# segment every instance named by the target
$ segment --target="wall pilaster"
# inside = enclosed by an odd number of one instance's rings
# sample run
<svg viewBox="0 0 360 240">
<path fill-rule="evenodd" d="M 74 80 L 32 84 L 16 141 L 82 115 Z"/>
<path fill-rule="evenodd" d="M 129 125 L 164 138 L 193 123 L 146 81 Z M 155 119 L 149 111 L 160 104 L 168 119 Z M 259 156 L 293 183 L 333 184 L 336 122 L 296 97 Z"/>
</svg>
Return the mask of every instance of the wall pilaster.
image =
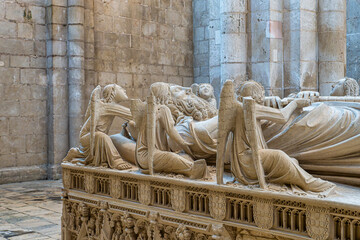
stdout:
<svg viewBox="0 0 360 240">
<path fill-rule="evenodd" d="M 78 145 L 79 139 L 79 133 L 83 123 L 84 101 L 85 70 L 84 68 L 85 62 L 85 55 L 84 51 L 85 47 L 84 36 L 85 36 L 84 29 L 85 11 L 84 4 L 84 0 L 72 0 L 68 2 L 68 40 L 67 44 L 68 48 L 68 68 L 69 110 L 69 141 L 70 147 L 74 147 Z"/>
<path fill-rule="evenodd" d="M 56 179 L 60 177 L 61 172 L 60 163 L 65 156 L 69 148 L 68 123 L 68 92 L 67 69 L 67 49 L 66 45 L 67 37 L 67 30 L 66 26 L 67 22 L 67 0 L 51 0 L 46 7 L 46 12 L 47 42 L 46 46 L 47 58 L 47 73 L 48 87 L 47 95 L 48 99 L 47 103 L 48 107 L 48 166 L 47 170 L 49 179 Z"/>
</svg>

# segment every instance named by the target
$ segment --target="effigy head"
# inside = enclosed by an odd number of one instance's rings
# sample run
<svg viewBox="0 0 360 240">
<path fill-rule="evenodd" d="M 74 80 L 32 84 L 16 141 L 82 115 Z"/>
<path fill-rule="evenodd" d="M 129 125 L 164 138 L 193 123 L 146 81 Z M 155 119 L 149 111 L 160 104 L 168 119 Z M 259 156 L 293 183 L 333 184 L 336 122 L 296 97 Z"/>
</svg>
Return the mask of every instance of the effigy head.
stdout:
<svg viewBox="0 0 360 240">
<path fill-rule="evenodd" d="M 245 81 L 240 83 L 239 87 L 236 92 L 237 98 L 238 96 L 238 101 L 242 102 L 242 98 L 245 97 L 252 97 L 258 104 L 262 104 L 264 103 L 265 93 L 264 87 L 259 83 L 253 80 L 248 80 L 250 81 Z"/>
<path fill-rule="evenodd" d="M 191 88 L 187 87 L 183 87 L 178 85 L 170 85 L 170 89 L 172 100 L 175 105 L 184 115 L 191 116 L 198 121 L 203 121 L 213 117 L 217 115 L 217 109 L 211 105 L 203 99 L 197 96 L 193 93 Z"/>
<path fill-rule="evenodd" d="M 344 78 L 339 80 L 335 83 L 332 85 L 332 89 L 330 93 L 330 96 L 359 96 L 359 85 L 355 79 L 346 77 Z"/>
<path fill-rule="evenodd" d="M 116 84 L 108 84 L 110 85 L 106 85 L 103 90 L 103 97 L 107 103 L 113 102 L 118 103 L 120 102 L 128 99 L 128 97 L 126 94 L 126 90 Z"/>
<path fill-rule="evenodd" d="M 203 83 L 199 84 L 195 83 L 191 85 L 191 86 L 193 93 L 201 98 L 202 98 L 206 100 L 211 99 L 215 99 L 214 90 L 213 86 L 211 84 L 207 83 Z"/>
<path fill-rule="evenodd" d="M 208 102 L 201 98 L 200 98 L 193 93 L 191 88 L 187 87 L 183 87 L 178 85 L 161 82 L 156 82 L 151 85 L 150 91 L 155 98 L 156 104 L 161 104 L 165 105 L 169 107 L 175 119 L 177 119 L 183 115 L 191 116 L 196 120 L 200 121 L 208 119 L 212 117 L 216 116 L 217 112 L 216 108 L 212 107 Z"/>
</svg>

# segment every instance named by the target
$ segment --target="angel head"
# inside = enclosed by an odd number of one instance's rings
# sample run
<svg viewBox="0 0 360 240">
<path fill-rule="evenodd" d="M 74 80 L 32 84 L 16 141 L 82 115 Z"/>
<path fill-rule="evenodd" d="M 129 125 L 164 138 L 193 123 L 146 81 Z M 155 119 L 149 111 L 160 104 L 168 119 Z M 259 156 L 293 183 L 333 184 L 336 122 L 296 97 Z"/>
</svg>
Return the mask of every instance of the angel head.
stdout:
<svg viewBox="0 0 360 240">
<path fill-rule="evenodd" d="M 205 120 L 214 116 L 217 114 L 216 108 L 214 108 L 207 102 L 204 99 L 200 98 L 193 93 L 191 88 L 179 86 L 180 85 L 171 84 L 160 82 L 156 82 L 151 85 L 150 90 L 155 97 L 157 104 L 163 104 L 169 107 L 175 119 L 178 119 L 181 115 L 192 116 L 196 120 L 200 121 Z"/>
<path fill-rule="evenodd" d="M 257 82 L 253 80 L 251 80 L 247 81 L 241 82 L 239 88 L 237 89 L 236 94 L 238 97 L 238 101 L 242 102 L 242 98 L 245 97 L 251 97 L 259 104 L 263 105 L 264 103 L 265 95 L 265 91 L 263 86 Z"/>
<path fill-rule="evenodd" d="M 355 79 L 346 77 L 344 78 L 339 80 L 332 85 L 332 89 L 330 93 L 330 96 L 359 96 L 359 85 Z"/>
<path fill-rule="evenodd" d="M 207 83 L 202 83 L 200 84 L 194 84 L 190 87 L 192 88 L 194 93 L 198 96 L 206 100 L 211 99 L 215 99 L 214 90 L 213 86 L 211 84 Z"/>
<path fill-rule="evenodd" d="M 108 84 L 110 85 L 106 85 L 103 90 L 103 97 L 105 100 L 105 102 L 109 103 L 113 102 L 114 103 L 118 103 L 120 102 L 128 99 L 128 97 L 126 94 L 126 90 L 116 84 Z"/>
</svg>

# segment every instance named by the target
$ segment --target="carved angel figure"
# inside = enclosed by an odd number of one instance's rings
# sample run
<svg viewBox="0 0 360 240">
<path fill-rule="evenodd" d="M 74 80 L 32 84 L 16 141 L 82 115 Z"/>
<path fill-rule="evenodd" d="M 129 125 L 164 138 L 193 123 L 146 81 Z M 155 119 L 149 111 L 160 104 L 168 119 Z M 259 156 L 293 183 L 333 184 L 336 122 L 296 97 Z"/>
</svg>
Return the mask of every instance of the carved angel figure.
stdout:
<svg viewBox="0 0 360 240">
<path fill-rule="evenodd" d="M 136 146 L 136 160 L 139 167 L 145 171 L 150 169 L 148 158 L 149 156 L 149 145 L 154 143 L 154 148 L 152 152 L 153 156 L 153 167 L 155 172 L 161 172 L 182 174 L 192 178 L 202 178 L 206 173 L 206 163 L 204 159 L 195 161 L 184 153 L 179 155 L 178 152 L 172 152 L 169 146 L 169 138 L 177 145 L 179 150 L 184 150 L 187 154 L 192 155 L 188 145 L 175 129 L 175 122 L 170 109 L 166 104 L 171 99 L 169 85 L 165 83 L 154 83 L 150 88 L 151 93 L 155 98 L 156 103 L 154 111 L 155 119 L 155 124 L 154 128 L 155 134 L 154 138 L 149 143 L 147 129 L 150 128 L 147 117 L 143 116 L 142 122 L 138 121 L 136 124 L 139 128 Z"/>
<path fill-rule="evenodd" d="M 92 92 L 90 101 L 85 116 L 85 122 L 80 131 L 80 146 L 75 148 L 71 148 L 63 161 L 68 161 L 84 163 L 86 165 L 108 167 L 121 170 L 131 168 L 132 166 L 124 161 L 115 147 L 109 136 L 107 134 L 116 115 L 126 120 L 131 120 L 131 115 L 130 110 L 118 104 L 120 102 L 128 99 L 125 90 L 116 84 L 111 84 L 106 86 L 105 86 L 102 92 L 103 97 L 101 99 L 101 87 L 97 86 Z"/>
<path fill-rule="evenodd" d="M 208 102 L 209 104 L 215 108 L 217 108 L 217 104 L 214 92 L 214 89 L 212 85 L 208 83 L 203 83 L 199 84 L 195 83 L 191 85 L 191 88 L 194 94 Z"/>
<path fill-rule="evenodd" d="M 254 81 L 243 82 L 240 86 L 239 95 L 240 102 L 235 100 L 233 85 L 232 81 L 227 81 L 223 87 L 221 94 L 219 121 L 219 136 L 217 162 L 219 166 L 223 165 L 223 158 L 225 151 L 229 133 L 233 132 L 234 136 L 232 150 L 232 155 L 231 170 L 235 178 L 240 182 L 247 185 L 251 184 L 260 183 L 261 188 L 267 188 L 267 182 L 282 184 L 287 184 L 299 187 L 304 191 L 323 192 L 333 188 L 334 184 L 312 176 L 300 167 L 296 159 L 290 157 L 284 151 L 275 149 L 268 149 L 261 127 L 261 121 L 266 120 L 279 123 L 284 125 L 289 119 L 294 111 L 309 105 L 309 101 L 302 99 L 296 99 L 282 109 L 276 109 L 263 106 L 264 98 L 264 90 L 262 86 Z M 217 171 L 218 177 L 218 181 L 222 181 L 221 166 Z"/>
</svg>

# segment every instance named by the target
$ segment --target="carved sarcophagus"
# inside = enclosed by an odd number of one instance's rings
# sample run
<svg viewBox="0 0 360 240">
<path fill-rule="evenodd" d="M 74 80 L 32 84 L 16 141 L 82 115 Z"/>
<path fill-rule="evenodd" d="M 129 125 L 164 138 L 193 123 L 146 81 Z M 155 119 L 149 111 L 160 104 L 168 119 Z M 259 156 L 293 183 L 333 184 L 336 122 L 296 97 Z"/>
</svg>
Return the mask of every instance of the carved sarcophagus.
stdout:
<svg viewBox="0 0 360 240">
<path fill-rule="evenodd" d="M 257 189 L 250 189 L 232 184 L 224 185 L 217 185 L 213 182 L 171 178 L 158 175 L 153 176 L 141 174 L 137 171 L 119 171 L 110 169 L 81 166 L 69 163 L 63 163 L 64 190 L 63 195 L 62 237 L 66 240 L 77 239 L 227 239 L 359 239 L 360 233 L 360 211 L 356 211 L 360 206 L 327 198 L 302 197 Z"/>
</svg>

